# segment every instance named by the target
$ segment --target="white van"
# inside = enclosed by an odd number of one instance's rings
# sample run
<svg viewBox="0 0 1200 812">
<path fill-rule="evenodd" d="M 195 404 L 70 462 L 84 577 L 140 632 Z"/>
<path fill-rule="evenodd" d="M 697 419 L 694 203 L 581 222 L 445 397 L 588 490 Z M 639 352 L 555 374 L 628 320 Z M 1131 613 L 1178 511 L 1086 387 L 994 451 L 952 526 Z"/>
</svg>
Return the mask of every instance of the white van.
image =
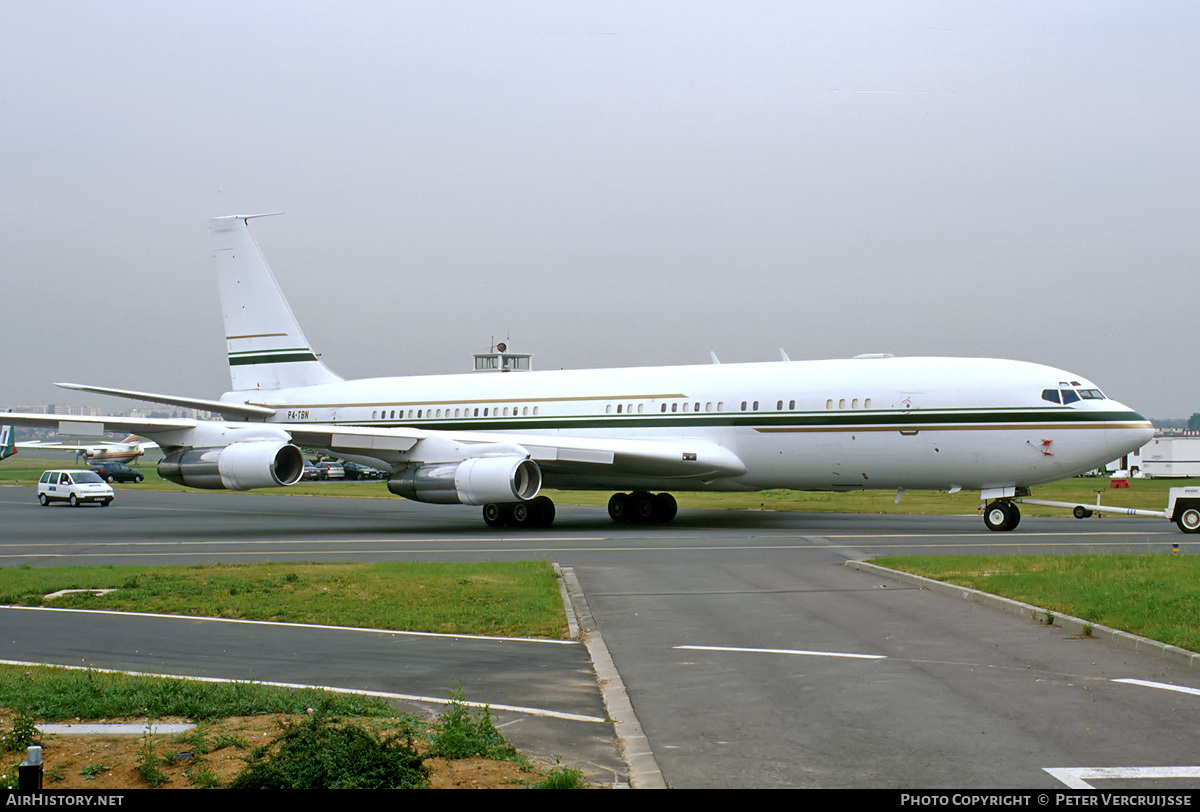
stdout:
<svg viewBox="0 0 1200 812">
<path fill-rule="evenodd" d="M 89 470 L 48 470 L 41 475 L 37 488 L 37 497 L 40 504 L 46 506 L 53 501 L 66 501 L 72 506 L 78 506 L 86 502 L 97 502 L 103 506 L 109 506 L 115 495 L 114 490 L 97 474 Z"/>
</svg>

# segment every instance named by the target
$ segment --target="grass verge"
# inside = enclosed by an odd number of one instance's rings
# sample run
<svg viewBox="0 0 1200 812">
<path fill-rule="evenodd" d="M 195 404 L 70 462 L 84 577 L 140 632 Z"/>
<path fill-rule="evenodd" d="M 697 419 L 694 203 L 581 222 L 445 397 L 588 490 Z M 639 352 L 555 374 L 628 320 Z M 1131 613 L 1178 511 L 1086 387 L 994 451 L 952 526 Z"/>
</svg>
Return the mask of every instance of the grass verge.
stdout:
<svg viewBox="0 0 1200 812">
<path fill-rule="evenodd" d="M 991 593 L 1149 638 L 1200 653 L 1200 556 L 1088 554 L 1078 555 L 1008 556 L 937 556 L 874 558 L 871 563 Z"/>
<path fill-rule="evenodd" d="M 566 623 L 555 571 L 546 561 L 535 562 L 326 564 L 320 563 L 277 563 L 146 567 L 116 567 L 0 568 L 0 604 L 157 613 L 447 633 L 558 638 L 566 634 Z M 113 589 L 108 594 L 73 593 L 49 601 L 43 596 L 63 589 Z"/>
<path fill-rule="evenodd" d="M 307 708 L 321 706 L 333 713 L 350 716 L 392 716 L 395 711 L 383 699 L 344 694 L 330 694 L 317 690 L 284 690 L 250 682 L 206 683 L 175 679 L 135 676 L 88 670 L 0 665 L 0 707 L 12 708 L 21 718 L 29 717 L 48 722 L 82 719 L 142 717 L 155 719 L 177 717 L 199 720 L 270 713 L 289 714 L 303 713 Z"/>
</svg>

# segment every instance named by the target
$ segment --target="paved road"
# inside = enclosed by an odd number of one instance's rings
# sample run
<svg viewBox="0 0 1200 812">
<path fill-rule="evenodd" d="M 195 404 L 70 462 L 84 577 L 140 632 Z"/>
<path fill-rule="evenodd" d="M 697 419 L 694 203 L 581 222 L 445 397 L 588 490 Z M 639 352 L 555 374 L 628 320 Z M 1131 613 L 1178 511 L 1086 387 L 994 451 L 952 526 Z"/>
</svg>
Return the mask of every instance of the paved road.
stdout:
<svg viewBox="0 0 1200 812">
<path fill-rule="evenodd" d="M 766 787 L 1063 788 L 1048 769 L 1192 767 L 1198 763 L 1193 743 L 1200 696 L 1156 685 L 1200 689 L 1200 673 L 981 607 L 842 566 L 847 559 L 894 553 L 1096 551 L 1164 552 L 1188 539 L 1163 520 L 1025 518 L 1017 532 L 989 534 L 978 517 L 915 517 L 684 511 L 671 529 L 614 526 L 599 509 L 563 507 L 552 531 L 496 534 L 484 529 L 474 509 L 451 510 L 396 500 L 358 500 L 223 494 L 150 494 L 125 489 L 110 509 L 39 508 L 27 489 L 0 489 L 0 566 L 262 560 L 462 560 L 544 558 L 574 568 L 667 782 L 676 787 Z M 1141 777 L 1091 781 L 1107 788 L 1198 787 L 1198 779 Z"/>
</svg>

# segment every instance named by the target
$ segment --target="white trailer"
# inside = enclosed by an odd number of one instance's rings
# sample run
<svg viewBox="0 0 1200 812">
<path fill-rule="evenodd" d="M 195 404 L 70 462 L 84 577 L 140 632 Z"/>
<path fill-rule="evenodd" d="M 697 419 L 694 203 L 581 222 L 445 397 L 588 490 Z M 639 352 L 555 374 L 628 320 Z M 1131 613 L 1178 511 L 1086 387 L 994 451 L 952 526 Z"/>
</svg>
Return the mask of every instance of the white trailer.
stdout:
<svg viewBox="0 0 1200 812">
<path fill-rule="evenodd" d="M 1170 488 L 1167 510 L 1161 511 L 1105 506 L 1099 504 L 1091 505 L 1075 502 L 1061 502 L 1017 496 L 1012 499 L 1016 502 L 1052 507 L 1071 508 L 1076 519 L 1088 518 L 1096 512 L 1106 512 L 1122 515 L 1164 518 L 1174 521 L 1183 533 L 1200 533 L 1200 486 Z"/>
<path fill-rule="evenodd" d="M 1151 478 L 1194 477 L 1200 476 L 1200 436 L 1179 436 L 1175 437 L 1160 437 L 1152 440 L 1140 450 L 1140 470 L 1143 475 Z"/>
</svg>

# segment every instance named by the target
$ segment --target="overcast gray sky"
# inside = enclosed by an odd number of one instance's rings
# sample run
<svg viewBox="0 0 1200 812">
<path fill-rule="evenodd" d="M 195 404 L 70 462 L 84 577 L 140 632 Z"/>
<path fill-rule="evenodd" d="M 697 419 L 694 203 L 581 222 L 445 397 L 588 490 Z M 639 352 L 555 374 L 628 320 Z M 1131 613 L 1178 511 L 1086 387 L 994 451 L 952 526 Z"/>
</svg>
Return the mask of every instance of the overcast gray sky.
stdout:
<svg viewBox="0 0 1200 812">
<path fill-rule="evenodd" d="M 1011 357 L 1072 369 L 1151 417 L 1187 416 L 1200 409 L 1195 360 L 1200 209 L 1200 5 L 1193 2 L 357 2 L 0 2 L 0 338 L 0 406 L 47 402 L 121 404 L 53 388 L 56 379 L 214 398 L 230 386 L 205 220 L 219 214 L 285 211 L 251 226 L 312 344 L 345 377 L 465 371 L 493 337 L 534 353 L 538 369 L 707 362 L 710 349 L 726 361 L 843 357 L 865 352 Z"/>
</svg>

